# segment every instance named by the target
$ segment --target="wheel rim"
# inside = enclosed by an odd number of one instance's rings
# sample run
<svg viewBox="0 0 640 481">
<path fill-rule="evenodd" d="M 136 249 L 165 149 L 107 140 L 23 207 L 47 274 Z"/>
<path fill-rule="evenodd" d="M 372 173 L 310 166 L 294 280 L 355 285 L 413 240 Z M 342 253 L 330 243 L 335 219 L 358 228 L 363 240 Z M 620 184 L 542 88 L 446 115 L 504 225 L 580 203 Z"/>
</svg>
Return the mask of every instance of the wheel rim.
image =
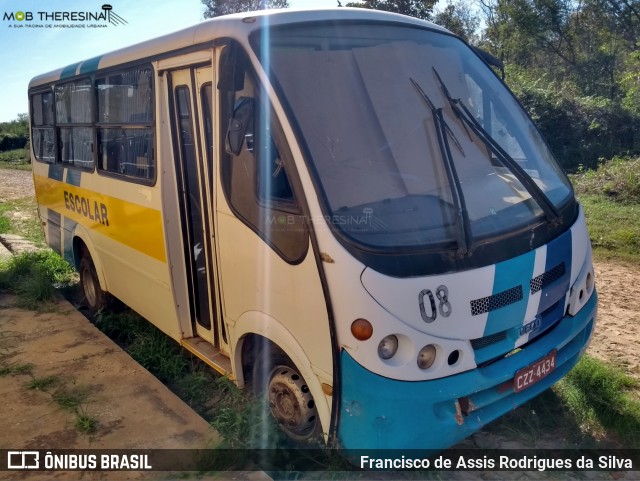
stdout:
<svg viewBox="0 0 640 481">
<path fill-rule="evenodd" d="M 301 375 L 288 366 L 278 366 L 272 371 L 268 386 L 268 400 L 270 409 L 273 416 L 290 438 L 301 440 L 309 438 L 315 431 L 317 423 L 317 410 L 312 396 Z"/>
<path fill-rule="evenodd" d="M 90 307 L 94 307 L 97 301 L 97 297 L 95 285 L 93 281 L 93 277 L 89 269 L 86 266 L 83 271 L 82 282 L 82 286 L 85 297 Z"/>
</svg>

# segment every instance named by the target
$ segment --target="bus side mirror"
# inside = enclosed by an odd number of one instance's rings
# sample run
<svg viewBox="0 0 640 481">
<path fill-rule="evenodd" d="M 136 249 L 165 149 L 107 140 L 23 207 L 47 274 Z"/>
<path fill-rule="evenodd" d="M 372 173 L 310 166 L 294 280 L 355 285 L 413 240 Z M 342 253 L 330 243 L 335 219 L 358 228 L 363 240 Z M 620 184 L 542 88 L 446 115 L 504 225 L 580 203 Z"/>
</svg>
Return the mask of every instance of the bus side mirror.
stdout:
<svg viewBox="0 0 640 481">
<path fill-rule="evenodd" d="M 500 69 L 502 81 L 505 77 L 504 63 L 496 57 L 490 53 L 476 46 L 471 47 L 478 56 L 486 63 L 491 66 Z"/>
<path fill-rule="evenodd" d="M 254 99 L 250 97 L 240 97 L 236 102 L 234 109 L 233 115 L 229 122 L 226 136 L 225 149 L 227 153 L 239 156 L 241 152 L 246 139 L 247 149 L 253 153 L 253 125 Z"/>
<path fill-rule="evenodd" d="M 244 89 L 245 63 L 245 57 L 239 46 L 235 43 L 231 43 L 224 50 L 221 55 L 220 64 L 220 76 L 217 87 L 219 90 L 237 92 Z"/>
</svg>

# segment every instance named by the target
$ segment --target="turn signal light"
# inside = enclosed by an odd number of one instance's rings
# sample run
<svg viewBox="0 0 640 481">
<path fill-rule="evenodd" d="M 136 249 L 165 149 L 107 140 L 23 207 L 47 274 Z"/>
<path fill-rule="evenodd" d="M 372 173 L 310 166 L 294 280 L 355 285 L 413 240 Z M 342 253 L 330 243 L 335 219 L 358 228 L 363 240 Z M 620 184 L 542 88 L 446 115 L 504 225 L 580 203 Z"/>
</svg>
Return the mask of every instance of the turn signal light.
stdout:
<svg viewBox="0 0 640 481">
<path fill-rule="evenodd" d="M 372 337 L 373 332 L 373 328 L 370 322 L 365 319 L 360 318 L 353 321 L 351 327 L 351 331 L 353 336 L 358 340 L 363 341 L 367 340 Z"/>
</svg>

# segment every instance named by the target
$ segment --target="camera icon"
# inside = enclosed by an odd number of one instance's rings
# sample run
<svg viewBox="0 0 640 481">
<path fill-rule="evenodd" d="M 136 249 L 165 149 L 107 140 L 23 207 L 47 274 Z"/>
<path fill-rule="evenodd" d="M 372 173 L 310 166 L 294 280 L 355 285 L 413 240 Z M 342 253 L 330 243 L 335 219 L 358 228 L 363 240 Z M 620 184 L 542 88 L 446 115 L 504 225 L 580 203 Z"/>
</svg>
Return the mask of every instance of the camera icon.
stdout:
<svg viewBox="0 0 640 481">
<path fill-rule="evenodd" d="M 40 453 L 37 451 L 7 451 L 7 469 L 25 470 L 32 469 L 39 469 L 39 457 Z"/>
</svg>

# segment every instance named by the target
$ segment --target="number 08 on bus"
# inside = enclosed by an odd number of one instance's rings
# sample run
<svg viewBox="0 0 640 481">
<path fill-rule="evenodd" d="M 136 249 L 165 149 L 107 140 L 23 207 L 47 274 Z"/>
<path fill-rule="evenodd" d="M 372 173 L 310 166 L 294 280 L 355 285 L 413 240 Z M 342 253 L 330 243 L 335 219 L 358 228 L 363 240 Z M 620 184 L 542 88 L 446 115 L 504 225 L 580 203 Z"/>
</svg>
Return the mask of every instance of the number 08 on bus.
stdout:
<svg viewBox="0 0 640 481">
<path fill-rule="evenodd" d="M 220 17 L 143 43 L 72 64 L 34 78 L 29 85 L 31 143 L 38 208 L 48 244 L 78 269 L 86 303 L 93 312 L 106 308 L 112 296 L 125 303 L 209 366 L 265 398 L 269 410 L 287 436 L 297 442 L 318 441 L 346 449 L 442 449 L 455 444 L 486 424 L 549 388 L 575 365 L 591 339 L 597 308 L 591 250 L 583 212 L 568 180 L 526 112 L 493 69 L 500 62 L 435 24 L 386 12 L 343 8 L 313 11 L 269 11 Z"/>
</svg>

